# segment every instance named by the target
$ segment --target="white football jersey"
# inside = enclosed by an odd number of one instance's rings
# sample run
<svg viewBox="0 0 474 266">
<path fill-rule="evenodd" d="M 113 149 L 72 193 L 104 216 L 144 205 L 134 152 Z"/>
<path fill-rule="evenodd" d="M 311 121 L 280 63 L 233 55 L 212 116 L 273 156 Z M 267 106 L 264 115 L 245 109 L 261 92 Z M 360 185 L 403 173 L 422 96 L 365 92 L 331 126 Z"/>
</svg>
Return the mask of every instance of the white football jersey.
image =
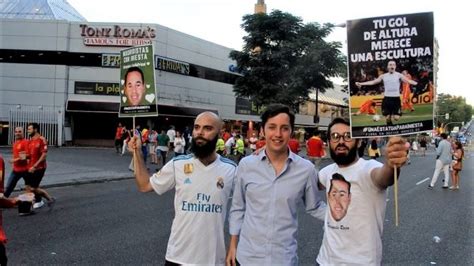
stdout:
<svg viewBox="0 0 474 266">
<path fill-rule="evenodd" d="M 159 195 L 174 188 L 176 189 L 174 202 L 175 214 L 167 247 L 166 260 L 180 264 L 225 264 L 224 226 L 228 202 L 234 187 L 234 180 L 237 165 L 232 161 L 219 155 L 215 161 L 206 167 L 199 160 L 192 155 L 183 155 L 175 158 L 169 162 L 157 173 L 150 177 L 150 182 L 153 188 Z"/>
</svg>

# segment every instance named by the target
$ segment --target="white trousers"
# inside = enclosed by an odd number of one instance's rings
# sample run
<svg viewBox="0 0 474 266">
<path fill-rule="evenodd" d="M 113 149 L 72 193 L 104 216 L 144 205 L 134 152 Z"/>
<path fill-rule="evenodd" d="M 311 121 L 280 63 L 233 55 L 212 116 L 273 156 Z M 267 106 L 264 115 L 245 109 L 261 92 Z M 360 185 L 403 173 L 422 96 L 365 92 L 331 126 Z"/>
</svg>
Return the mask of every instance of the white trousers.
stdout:
<svg viewBox="0 0 474 266">
<path fill-rule="evenodd" d="M 448 187 L 449 177 L 449 164 L 444 164 L 440 161 L 442 160 L 437 159 L 436 161 L 435 170 L 430 185 L 433 187 L 437 181 L 438 177 L 439 177 L 441 170 L 443 170 L 445 178 L 444 179 L 444 186 Z"/>
</svg>

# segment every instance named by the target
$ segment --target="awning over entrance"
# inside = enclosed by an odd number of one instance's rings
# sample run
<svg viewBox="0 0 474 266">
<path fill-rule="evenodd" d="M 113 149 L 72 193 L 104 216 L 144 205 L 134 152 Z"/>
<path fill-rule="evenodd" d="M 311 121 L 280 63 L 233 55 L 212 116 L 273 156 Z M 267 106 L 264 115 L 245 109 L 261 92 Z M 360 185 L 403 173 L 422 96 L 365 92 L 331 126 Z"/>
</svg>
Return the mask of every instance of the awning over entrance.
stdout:
<svg viewBox="0 0 474 266">
<path fill-rule="evenodd" d="M 118 113 L 119 107 L 119 103 L 103 102 L 79 101 L 68 100 L 66 110 L 68 112 L 76 112 L 99 113 Z M 158 112 L 160 116 L 188 117 L 193 118 L 202 112 L 207 111 L 213 112 L 218 114 L 218 110 L 200 108 L 175 106 L 163 105 L 158 104 Z"/>
</svg>

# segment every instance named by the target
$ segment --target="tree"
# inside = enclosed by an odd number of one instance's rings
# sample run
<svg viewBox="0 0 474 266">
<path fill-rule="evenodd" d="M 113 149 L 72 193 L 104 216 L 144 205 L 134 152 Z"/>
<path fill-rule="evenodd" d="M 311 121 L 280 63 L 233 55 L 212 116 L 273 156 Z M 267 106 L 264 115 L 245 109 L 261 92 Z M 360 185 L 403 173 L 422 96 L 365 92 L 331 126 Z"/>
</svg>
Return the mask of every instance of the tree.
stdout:
<svg viewBox="0 0 474 266">
<path fill-rule="evenodd" d="M 452 123 L 447 126 L 449 131 L 455 126 L 460 126 L 460 124 L 453 123 L 450 122 L 462 122 L 466 123 L 472 119 L 473 110 L 472 106 L 466 103 L 466 98 L 458 96 L 453 96 L 449 94 L 442 94 L 438 94 L 436 105 L 437 105 L 438 122 L 445 124 Z M 449 113 L 449 119 L 447 119 L 443 116 L 447 113 Z"/>
<path fill-rule="evenodd" d="M 237 62 L 237 70 L 243 75 L 236 80 L 234 91 L 238 97 L 248 98 L 259 107 L 271 103 L 281 103 L 289 105 L 296 110 L 300 103 L 309 99 L 309 92 L 316 89 L 322 92 L 333 87 L 330 77 L 345 76 L 346 72 L 346 59 L 339 49 L 343 46 L 338 42 L 327 42 L 323 39 L 328 36 L 334 26 L 330 24 L 321 25 L 317 23 L 304 24 L 301 19 L 290 14 L 276 10 L 268 14 L 262 14 L 244 15 L 242 27 L 248 34 L 244 39 L 244 46 L 242 51 L 232 51 L 229 56 Z"/>
</svg>

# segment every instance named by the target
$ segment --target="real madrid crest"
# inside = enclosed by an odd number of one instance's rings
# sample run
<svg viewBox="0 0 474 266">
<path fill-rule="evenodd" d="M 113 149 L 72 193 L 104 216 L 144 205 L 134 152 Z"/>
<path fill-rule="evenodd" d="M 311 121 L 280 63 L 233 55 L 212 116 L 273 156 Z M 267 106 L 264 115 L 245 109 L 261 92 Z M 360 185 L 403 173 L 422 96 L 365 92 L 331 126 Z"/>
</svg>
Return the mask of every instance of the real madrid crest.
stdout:
<svg viewBox="0 0 474 266">
<path fill-rule="evenodd" d="M 224 181 L 223 177 L 217 177 L 217 188 L 222 189 L 224 188 Z"/>
<path fill-rule="evenodd" d="M 191 174 L 193 171 L 193 164 L 191 163 L 186 163 L 184 166 L 184 173 L 187 174 Z"/>
</svg>

